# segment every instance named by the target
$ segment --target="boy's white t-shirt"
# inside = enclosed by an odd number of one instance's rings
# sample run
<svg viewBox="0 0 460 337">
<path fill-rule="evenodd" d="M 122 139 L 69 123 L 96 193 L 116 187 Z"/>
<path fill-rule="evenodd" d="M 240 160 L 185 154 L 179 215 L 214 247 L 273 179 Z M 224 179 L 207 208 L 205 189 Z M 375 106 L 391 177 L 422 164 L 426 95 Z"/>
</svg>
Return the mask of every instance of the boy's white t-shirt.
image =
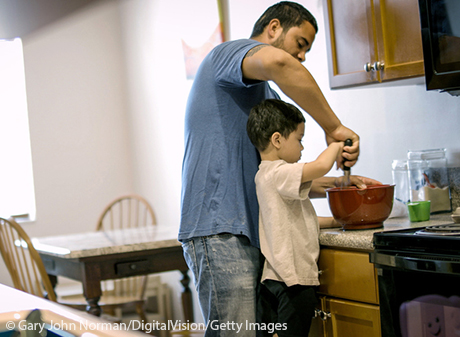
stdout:
<svg viewBox="0 0 460 337">
<path fill-rule="evenodd" d="M 298 285 L 319 285 L 317 261 L 319 256 L 319 223 L 314 209 L 308 196 L 311 186 L 311 182 L 301 183 L 302 172 L 304 163 L 296 163 L 290 164 L 281 159 L 276 161 L 262 161 L 255 178 L 257 194 L 259 205 L 259 225 L 260 247 L 265 260 L 261 282 L 268 279 L 284 282 L 287 286 Z"/>
</svg>

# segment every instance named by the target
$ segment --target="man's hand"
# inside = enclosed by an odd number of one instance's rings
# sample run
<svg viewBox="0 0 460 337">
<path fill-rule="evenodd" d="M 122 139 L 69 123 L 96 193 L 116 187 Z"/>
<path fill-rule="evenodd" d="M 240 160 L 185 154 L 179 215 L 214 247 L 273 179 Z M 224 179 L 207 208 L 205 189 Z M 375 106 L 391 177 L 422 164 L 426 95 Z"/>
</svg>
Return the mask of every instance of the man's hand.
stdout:
<svg viewBox="0 0 460 337">
<path fill-rule="evenodd" d="M 356 186 L 360 189 L 364 189 L 369 185 L 382 185 L 382 183 L 376 180 L 370 178 L 359 176 L 352 176 L 354 175 L 350 176 L 350 182 L 352 186 Z M 342 187 L 344 182 L 344 177 L 342 176 L 336 178 L 334 183 L 335 187 Z"/>
<path fill-rule="evenodd" d="M 341 168 L 344 163 L 343 157 L 347 160 L 346 166 L 351 167 L 356 163 L 359 155 L 359 136 L 354 132 L 348 128 L 342 125 L 338 126 L 333 132 L 326 136 L 326 140 L 328 144 L 329 144 L 335 141 L 344 141 L 351 138 L 353 146 L 345 146 L 343 150 L 343 154 L 337 162 L 337 168 Z"/>
<path fill-rule="evenodd" d="M 310 198 L 326 198 L 326 189 L 343 186 L 343 182 L 344 176 L 338 177 L 324 177 L 313 180 L 309 195 Z M 376 180 L 370 178 L 359 176 L 354 175 L 350 176 L 350 185 L 356 186 L 360 189 L 363 189 L 367 187 L 367 185 L 381 185 L 382 183 Z"/>
</svg>

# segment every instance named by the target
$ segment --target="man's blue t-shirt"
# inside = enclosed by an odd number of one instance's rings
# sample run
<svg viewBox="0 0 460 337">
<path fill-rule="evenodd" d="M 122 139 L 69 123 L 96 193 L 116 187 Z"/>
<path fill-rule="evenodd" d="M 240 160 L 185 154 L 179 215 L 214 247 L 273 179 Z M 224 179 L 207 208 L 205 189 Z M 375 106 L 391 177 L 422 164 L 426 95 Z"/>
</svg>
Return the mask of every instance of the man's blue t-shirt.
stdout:
<svg viewBox="0 0 460 337">
<path fill-rule="evenodd" d="M 244 81 L 241 68 L 243 60 L 248 51 L 262 43 L 247 39 L 223 43 L 212 50 L 203 61 L 196 75 L 188 100 L 185 119 L 185 153 L 183 162 L 181 220 L 179 235 L 180 241 L 195 237 L 206 236 L 224 233 L 248 236 L 252 245 L 259 247 L 258 226 L 258 206 L 254 178 L 260 162 L 260 157 L 246 134 L 246 125 L 251 108 L 263 100 L 271 98 L 279 98 L 278 94 L 272 90 L 267 82 L 261 81 L 252 82 Z"/>
</svg>

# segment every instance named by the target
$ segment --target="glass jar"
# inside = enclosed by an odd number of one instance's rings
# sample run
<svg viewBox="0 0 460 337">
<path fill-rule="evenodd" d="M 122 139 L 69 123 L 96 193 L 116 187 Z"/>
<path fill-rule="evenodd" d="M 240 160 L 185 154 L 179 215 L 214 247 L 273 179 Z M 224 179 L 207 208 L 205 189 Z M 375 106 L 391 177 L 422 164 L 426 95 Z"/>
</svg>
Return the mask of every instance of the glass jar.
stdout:
<svg viewBox="0 0 460 337">
<path fill-rule="evenodd" d="M 410 187 L 410 201 L 418 201 L 431 200 L 431 213 L 447 212 L 451 210 L 451 204 L 447 166 L 446 149 L 439 149 L 415 151 L 408 151 L 408 163 Z"/>
<path fill-rule="evenodd" d="M 393 160 L 392 165 L 392 174 L 393 184 L 395 185 L 394 194 L 394 202 L 391 217 L 403 216 L 407 216 L 407 204 L 410 200 L 410 188 L 409 183 L 408 164 L 408 160 Z"/>
</svg>

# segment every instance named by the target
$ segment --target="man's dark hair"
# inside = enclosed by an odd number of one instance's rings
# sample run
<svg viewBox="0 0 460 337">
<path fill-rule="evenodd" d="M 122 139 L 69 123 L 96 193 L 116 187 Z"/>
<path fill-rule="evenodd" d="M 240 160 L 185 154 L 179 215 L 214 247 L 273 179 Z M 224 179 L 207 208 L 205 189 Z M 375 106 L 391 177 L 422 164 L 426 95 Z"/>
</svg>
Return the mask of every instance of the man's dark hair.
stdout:
<svg viewBox="0 0 460 337">
<path fill-rule="evenodd" d="M 305 118 L 299 109 L 293 105 L 277 99 L 268 99 L 251 108 L 247 124 L 247 133 L 253 145 L 260 151 L 264 151 L 267 147 L 270 141 L 271 136 L 276 132 L 279 132 L 283 137 L 288 138 L 291 133 L 295 131 L 300 123 L 305 122 Z"/>
<path fill-rule="evenodd" d="M 316 20 L 312 14 L 300 4 L 288 1 L 282 1 L 268 8 L 257 21 L 255 24 L 250 38 L 256 37 L 262 34 L 266 26 L 274 19 L 278 19 L 284 32 L 286 32 L 293 27 L 299 27 L 305 20 L 311 23 L 317 34 L 318 30 L 318 26 Z"/>
</svg>

